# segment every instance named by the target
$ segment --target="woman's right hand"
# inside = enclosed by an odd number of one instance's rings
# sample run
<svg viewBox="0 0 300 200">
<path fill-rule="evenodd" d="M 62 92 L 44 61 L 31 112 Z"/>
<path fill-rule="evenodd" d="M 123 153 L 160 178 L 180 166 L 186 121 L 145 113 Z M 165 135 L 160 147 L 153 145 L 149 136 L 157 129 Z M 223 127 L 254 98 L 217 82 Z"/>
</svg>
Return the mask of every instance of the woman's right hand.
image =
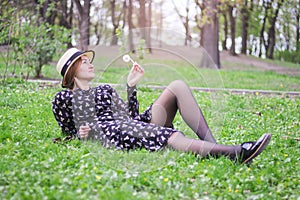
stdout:
<svg viewBox="0 0 300 200">
<path fill-rule="evenodd" d="M 132 87 L 136 85 L 140 80 L 143 76 L 144 74 L 144 70 L 140 65 L 135 62 L 132 67 L 127 78 L 127 82 L 128 86 Z"/>
<path fill-rule="evenodd" d="M 91 129 L 89 126 L 90 125 L 81 125 L 79 128 L 79 137 L 83 139 L 88 137 L 88 134 Z"/>
</svg>

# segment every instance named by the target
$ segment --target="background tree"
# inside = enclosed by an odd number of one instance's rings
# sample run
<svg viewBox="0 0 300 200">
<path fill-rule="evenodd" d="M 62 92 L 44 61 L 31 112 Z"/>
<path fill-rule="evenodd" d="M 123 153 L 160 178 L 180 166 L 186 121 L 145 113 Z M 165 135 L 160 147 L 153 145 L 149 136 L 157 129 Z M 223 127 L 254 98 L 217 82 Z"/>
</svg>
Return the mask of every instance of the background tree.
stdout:
<svg viewBox="0 0 300 200">
<path fill-rule="evenodd" d="M 111 10 L 111 19 L 113 27 L 112 34 L 112 38 L 111 43 L 112 47 L 113 45 L 117 45 L 118 41 L 117 31 L 120 25 L 122 17 L 125 15 L 126 5 L 126 1 L 116 2 L 116 0 L 110 0 Z M 123 23 L 124 25 L 124 22 Z"/>
<path fill-rule="evenodd" d="M 271 8 L 271 1 L 263 1 L 263 5 L 262 8 L 264 12 L 263 20 L 262 23 L 260 31 L 260 35 L 259 50 L 259 54 L 258 54 L 260 58 L 262 55 L 262 45 L 267 46 L 266 41 L 264 36 L 265 30 L 266 25 L 269 11 Z"/>
<path fill-rule="evenodd" d="M 190 0 L 187 0 L 185 5 L 185 9 L 181 9 L 181 12 L 179 9 L 174 1 L 175 0 L 172 0 L 174 7 L 174 8 L 176 12 L 179 17 L 180 18 L 185 30 L 185 41 L 184 45 L 187 46 L 189 45 L 187 44 L 191 42 L 191 37 L 189 23 L 190 19 L 189 18 L 190 4 Z M 181 4 L 180 7 L 182 7 Z M 183 12 L 185 13 L 182 13 Z"/>
<path fill-rule="evenodd" d="M 217 14 L 218 8 L 217 9 L 218 1 L 219 0 L 204 0 L 204 6 L 205 20 L 206 18 L 203 28 L 203 46 L 204 48 L 210 56 L 218 68 L 220 68 L 220 58 L 218 46 L 219 40 L 219 22 Z"/>
<path fill-rule="evenodd" d="M 294 11 L 296 18 L 295 23 L 296 21 L 295 25 L 296 23 L 296 50 L 297 52 L 300 51 L 300 24 L 299 26 L 300 22 L 300 1 L 298 0 L 296 2 L 295 10 Z"/>
<path fill-rule="evenodd" d="M 195 0 L 196 6 L 196 13 L 195 18 L 196 26 L 200 31 L 200 42 L 199 40 L 200 46 L 203 46 L 203 25 L 204 27 L 205 19 L 206 19 L 204 15 L 204 4 L 202 0 Z"/>
<path fill-rule="evenodd" d="M 105 32 L 108 21 L 108 16 L 105 14 L 109 11 L 108 10 L 105 6 L 106 6 L 104 2 L 93 2 L 93 4 L 91 5 L 94 9 L 95 14 L 93 19 L 91 19 L 91 26 L 93 29 L 96 40 L 94 44 L 96 45 L 100 45 L 101 39 L 105 37 Z"/>
<path fill-rule="evenodd" d="M 42 78 L 42 68 L 44 65 L 49 63 L 60 49 L 66 49 L 65 44 L 70 40 L 68 31 L 62 27 L 57 25 L 48 23 L 49 22 L 54 23 L 57 16 L 55 8 L 55 3 L 32 1 L 7 1 L 2 4 L 0 9 L 6 21 L 0 21 L 3 32 L 1 30 L 0 44 L 7 44 L 7 51 L 1 53 L 5 61 L 6 69 L 13 66 L 13 73 L 10 75 L 14 75 L 15 70 L 18 66 L 20 72 L 20 76 L 28 78 L 31 73 L 38 78 Z M 8 71 L 7 69 L 3 77 L 5 78 Z M 27 71 L 27 75 L 25 75 L 25 70 Z"/>
<path fill-rule="evenodd" d="M 236 52 L 235 47 L 236 31 L 236 17 L 237 13 L 236 9 L 236 5 L 235 1 L 229 1 L 227 6 L 228 10 L 230 25 L 231 44 L 230 50 L 230 54 L 233 55 L 237 55 Z"/>
<path fill-rule="evenodd" d="M 57 16 L 59 20 L 59 21 L 58 25 L 64 27 L 69 30 L 70 30 L 70 34 L 71 32 L 73 21 L 73 10 L 74 6 L 73 5 L 73 1 L 70 1 L 70 6 L 68 6 L 68 1 L 61 1 L 57 4 L 59 5 L 55 8 L 59 9 L 57 11 Z M 66 45 L 70 48 L 72 46 L 71 41 Z M 70 39 L 72 37 L 71 33 L 70 35 Z"/>
<path fill-rule="evenodd" d="M 221 38 L 222 42 L 222 49 L 224 50 L 228 50 L 227 46 L 228 30 L 228 15 L 227 17 L 228 12 L 227 3 L 223 3 L 225 2 L 221 3 L 219 7 L 220 13 L 220 20 L 222 20 L 222 22 L 220 24 L 220 28 L 223 29 L 223 37 Z"/>
<path fill-rule="evenodd" d="M 146 17 L 147 15 L 146 20 L 146 47 L 149 53 L 152 53 L 151 42 L 151 34 L 152 18 L 152 0 L 147 0 L 147 8 Z"/>
<path fill-rule="evenodd" d="M 146 25 L 146 0 L 139 0 L 139 15 L 138 22 L 140 30 L 141 39 L 146 40 L 146 29 L 145 31 Z"/>
<path fill-rule="evenodd" d="M 151 22 L 152 26 L 157 27 L 156 34 L 156 39 L 157 37 L 159 47 L 162 47 L 162 44 L 163 42 L 161 38 L 162 38 L 162 34 L 164 25 L 164 21 L 165 17 L 169 14 L 165 14 L 164 10 L 165 11 L 164 7 L 165 1 L 163 0 L 156 1 L 158 0 L 154 1 L 153 2 L 153 6 L 152 15 L 151 13 L 152 18 Z"/>
<path fill-rule="evenodd" d="M 274 5 L 276 6 L 272 6 L 273 8 L 275 7 L 275 9 L 273 13 L 269 16 L 269 23 L 270 25 L 268 31 L 268 36 L 267 43 L 265 43 L 266 53 L 266 57 L 272 59 L 273 59 L 274 50 L 276 42 L 276 34 L 275 23 L 276 25 L 278 15 L 282 5 L 284 1 L 285 0 L 278 0 L 278 2 Z"/>
<path fill-rule="evenodd" d="M 148 26 L 151 25 L 152 1 L 153 0 L 139 0 L 139 7 L 138 11 L 139 13 L 138 22 L 140 33 L 140 38 L 144 41 L 146 45 L 146 49 L 151 53 L 151 36 L 150 38 L 151 32 L 151 28 Z"/>
<path fill-rule="evenodd" d="M 241 24 L 242 24 L 241 28 L 242 42 L 241 53 L 243 54 L 247 54 L 247 46 L 248 34 L 248 30 L 250 18 L 250 14 L 253 8 L 253 0 L 249 1 L 251 2 L 245 1 L 242 3 L 241 14 Z M 250 3 L 250 7 L 249 5 Z"/>
<path fill-rule="evenodd" d="M 77 0 L 73 0 L 77 8 L 78 14 L 79 27 L 80 39 L 79 41 L 80 45 L 80 49 L 85 50 L 87 50 L 90 43 L 89 44 L 90 30 L 90 12 L 91 0 L 85 0 L 83 1 Z M 82 2 L 84 3 L 82 5 L 81 1 Z"/>
<path fill-rule="evenodd" d="M 130 51 L 134 51 L 134 42 L 143 40 L 146 47 L 151 51 L 151 40 L 155 37 L 149 27 L 159 27 L 156 38 L 160 38 L 160 46 L 162 42 L 162 29 L 168 26 L 165 20 L 169 15 L 164 7 L 169 5 L 167 1 L 159 0 L 113 0 L 107 1 L 73 0 L 56 1 L 44 0 L 3 0 L 0 4 L 1 17 L 0 22 L 1 29 L 0 40 L 1 45 L 5 45 L 7 51 L 1 53 L 6 67 L 10 67 L 13 75 L 19 66 L 34 72 L 35 76 L 42 76 L 41 67 L 56 55 L 48 53 L 58 49 L 58 45 L 48 49 L 42 45 L 50 47 L 53 43 L 48 41 L 60 41 L 60 37 L 64 38 L 65 34 L 69 34 L 67 38 L 68 47 L 75 46 L 82 49 L 87 49 L 89 45 L 111 45 L 118 44 L 117 38 L 111 38 L 117 35 L 119 30 L 125 32 L 129 30 L 128 42 Z M 178 6 L 173 10 L 181 19 L 185 36 L 185 45 L 187 44 L 192 34 L 199 34 L 200 44 L 205 48 L 216 64 L 220 67 L 218 39 L 222 40 L 222 49 L 226 50 L 228 41 L 233 40 L 231 50 L 236 53 L 248 54 L 260 57 L 290 61 L 300 63 L 299 42 L 299 19 L 300 1 L 268 0 L 252 0 L 242 1 L 216 0 L 212 1 L 204 0 L 185 0 L 183 6 Z M 35 64 L 30 61 L 28 51 L 32 55 L 37 52 Z M 63 36 L 59 36 L 54 30 L 63 32 Z M 133 31 L 136 27 L 138 31 L 133 37 Z M 235 21 L 235 23 L 229 23 L 230 19 Z M 192 13 L 194 4 L 197 7 Z M 218 34 L 221 27 L 222 32 Z M 196 16 L 191 16 L 194 12 Z"/>
<path fill-rule="evenodd" d="M 133 7 L 132 0 L 128 0 L 128 10 L 127 19 L 128 27 L 129 31 L 128 38 L 129 51 L 132 51 L 130 52 L 135 53 L 135 49 L 133 41 L 133 30 L 134 26 L 132 21 L 133 13 Z"/>
</svg>

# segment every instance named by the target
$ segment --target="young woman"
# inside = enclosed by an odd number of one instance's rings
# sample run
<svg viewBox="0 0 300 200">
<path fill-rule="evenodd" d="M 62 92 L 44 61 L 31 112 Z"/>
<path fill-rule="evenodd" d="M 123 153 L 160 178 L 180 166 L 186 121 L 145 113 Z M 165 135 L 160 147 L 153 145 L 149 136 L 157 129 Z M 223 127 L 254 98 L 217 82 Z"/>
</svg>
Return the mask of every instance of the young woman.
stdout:
<svg viewBox="0 0 300 200">
<path fill-rule="evenodd" d="M 198 154 L 205 157 L 209 155 L 217 157 L 223 155 L 241 163 L 250 164 L 254 158 L 262 152 L 269 143 L 271 136 L 270 134 L 264 134 L 256 142 L 245 142 L 240 145 L 226 145 L 218 144 L 213 136 L 199 107 L 189 87 L 182 81 L 178 80 L 171 82 L 154 103 L 143 113 L 139 115 L 139 104 L 137 98 L 137 92 L 136 85 L 143 76 L 144 72 L 143 68 L 136 63 L 134 63 L 128 76 L 127 81 L 127 87 L 128 103 L 124 102 L 110 85 L 100 85 L 95 88 L 90 88 L 90 82 L 94 77 L 94 66 L 91 64 L 94 58 L 94 51 L 88 51 L 83 52 L 75 48 L 71 48 L 64 53 L 57 64 L 57 70 L 63 76 L 62 85 L 66 89 L 57 93 L 53 101 L 53 113 L 63 133 L 83 139 L 87 138 L 100 141 L 106 147 L 113 147 L 119 149 L 126 150 L 138 148 L 145 148 L 150 151 L 156 151 L 168 146 L 176 150 Z M 174 129 L 172 124 L 177 111 L 178 111 L 186 123 L 200 139 L 194 139 L 186 137 L 183 133 L 178 130 Z"/>
</svg>

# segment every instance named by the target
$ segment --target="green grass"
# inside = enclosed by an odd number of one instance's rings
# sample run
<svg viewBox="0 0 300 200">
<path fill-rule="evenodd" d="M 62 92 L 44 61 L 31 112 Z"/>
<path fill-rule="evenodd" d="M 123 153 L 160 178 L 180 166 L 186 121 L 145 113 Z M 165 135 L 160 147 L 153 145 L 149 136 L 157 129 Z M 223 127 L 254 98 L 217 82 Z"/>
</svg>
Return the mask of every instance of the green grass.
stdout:
<svg viewBox="0 0 300 200">
<path fill-rule="evenodd" d="M 277 65 L 284 66 L 288 68 L 300 69 L 300 65 L 296 63 L 287 62 L 287 61 L 274 60 L 268 59 L 264 59 L 264 63 L 265 62 Z M 251 56 L 252 59 L 261 60 L 261 59 L 254 56 Z"/>
<path fill-rule="evenodd" d="M 158 60 L 143 60 L 141 63 L 145 70 L 145 75 L 140 84 L 147 85 L 166 85 L 171 81 L 177 79 L 185 80 L 189 85 L 195 87 L 218 88 L 229 88 L 244 89 L 263 90 L 286 91 L 300 91 L 300 76 L 280 74 L 270 71 L 259 71 L 255 69 L 251 70 L 219 70 L 204 68 L 198 68 L 186 62 L 182 61 Z M 125 64 L 118 60 L 108 65 L 103 63 L 101 59 L 95 60 L 96 72 L 97 77 L 95 81 L 96 82 L 123 83 L 126 79 L 129 68 Z"/>
<path fill-rule="evenodd" d="M 225 157 L 217 159 L 211 158 L 203 159 L 191 154 L 184 154 L 167 149 L 163 151 L 151 153 L 141 150 L 126 152 L 104 149 L 98 143 L 73 141 L 59 144 L 53 143 L 51 139 L 62 136 L 51 110 L 51 100 L 61 87 L 45 87 L 41 84 L 25 83 L 21 80 L 9 79 L 0 85 L 0 199 L 238 199 L 300 199 L 300 170 L 298 158 L 300 153 L 299 143 L 300 133 L 300 98 L 287 96 L 233 95 L 229 93 L 203 93 L 194 91 L 195 96 L 207 120 L 219 143 L 228 144 L 239 144 L 245 141 L 254 140 L 264 133 L 272 133 L 272 139 L 267 149 L 253 163 L 249 169 L 246 165 L 235 164 Z M 147 108 L 160 94 L 159 90 L 148 89 L 147 85 L 156 85 L 163 86 L 175 79 L 184 79 L 190 86 L 199 87 L 228 88 L 285 91 L 300 91 L 300 77 L 284 75 L 268 71 L 259 71 L 247 67 L 248 70 L 215 70 L 204 68 L 197 68 L 184 61 L 154 60 L 141 60 L 146 72 L 140 84 L 138 94 L 141 111 Z M 124 85 L 129 68 L 119 58 L 113 62 L 108 58 L 96 57 L 95 64 L 97 72 L 95 82 L 119 83 Z M 191 137 L 197 138 L 177 114 L 174 124 L 175 127 Z M 43 71 L 45 77 L 53 79 L 61 79 L 53 64 L 44 66 Z M 122 97 L 127 96 L 124 92 L 125 86 L 116 86 L 117 90 Z M 0 57 L 0 71 L 2 76 L 5 68 Z M 293 68 L 300 68 L 297 66 L 280 62 L 281 65 Z M 16 74 L 28 71 L 15 67 Z M 14 67 L 9 67 L 8 73 L 14 72 Z"/>
<path fill-rule="evenodd" d="M 145 75 L 141 83 L 144 85 L 166 85 L 171 81 L 175 79 L 181 79 L 186 81 L 189 85 L 194 87 L 217 88 L 229 88 L 242 89 L 263 90 L 286 91 L 300 91 L 300 75 L 287 75 L 269 71 L 258 71 L 255 67 L 251 68 L 247 67 L 247 70 L 233 70 L 223 69 L 219 70 L 204 68 L 199 68 L 183 60 L 162 60 L 146 59 L 139 61 L 145 69 Z M 101 53 L 94 61 L 96 73 L 96 77 L 95 82 L 121 83 L 121 84 L 125 82 L 129 70 L 128 65 L 121 61 L 121 57 L 117 59 L 110 59 L 107 57 L 101 57 Z M 57 73 L 55 63 L 51 65 L 45 65 L 42 70 L 44 77 L 50 79 L 60 80 L 61 76 Z M 21 72 L 27 76 L 28 68 L 21 69 L 17 66 L 9 66 L 7 74 L 14 73 L 19 76 Z M 268 62 L 276 63 L 289 68 L 294 68 L 300 70 L 299 65 L 285 62 L 265 60 Z M 3 62 L 3 58 L 0 58 L 0 75 L 4 74 L 5 70 L 5 66 Z M 224 63 L 227 64 L 240 66 L 243 64 L 237 63 Z M 29 76 L 33 76 L 32 72 Z"/>
<path fill-rule="evenodd" d="M 239 144 L 244 141 L 257 139 L 263 133 L 270 132 L 273 136 L 269 146 L 260 156 L 256 158 L 250 168 L 244 165 L 235 164 L 228 159 L 223 157 L 216 159 L 211 158 L 205 159 L 197 157 L 191 154 L 184 154 L 167 149 L 163 151 L 151 153 L 143 150 L 126 152 L 104 149 L 98 143 L 73 141 L 68 143 L 58 144 L 53 143 L 51 139 L 62 136 L 51 111 L 51 102 L 56 92 L 60 90 L 59 86 L 44 88 L 40 85 L 31 83 L 18 83 L 13 81 L 0 85 L 0 199 L 239 199 L 300 199 L 300 169 L 299 165 L 300 143 L 295 138 L 300 138 L 300 101 L 298 97 L 291 98 L 283 96 L 239 95 L 193 92 L 219 142 L 226 144 Z M 141 87 L 138 93 L 142 111 L 158 96 L 160 91 Z M 195 137 L 180 118 L 176 115 L 175 127 L 191 137 Z"/>
</svg>

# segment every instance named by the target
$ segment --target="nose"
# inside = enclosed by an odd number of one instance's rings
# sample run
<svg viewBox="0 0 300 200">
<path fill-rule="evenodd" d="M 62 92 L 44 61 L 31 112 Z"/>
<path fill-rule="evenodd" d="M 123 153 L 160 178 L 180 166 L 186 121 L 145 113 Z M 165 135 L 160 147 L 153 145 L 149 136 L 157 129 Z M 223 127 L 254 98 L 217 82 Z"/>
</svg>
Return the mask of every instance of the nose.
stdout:
<svg viewBox="0 0 300 200">
<path fill-rule="evenodd" d="M 88 68 L 89 70 L 93 70 L 94 72 L 94 65 L 92 64 L 90 64 Z"/>
</svg>

